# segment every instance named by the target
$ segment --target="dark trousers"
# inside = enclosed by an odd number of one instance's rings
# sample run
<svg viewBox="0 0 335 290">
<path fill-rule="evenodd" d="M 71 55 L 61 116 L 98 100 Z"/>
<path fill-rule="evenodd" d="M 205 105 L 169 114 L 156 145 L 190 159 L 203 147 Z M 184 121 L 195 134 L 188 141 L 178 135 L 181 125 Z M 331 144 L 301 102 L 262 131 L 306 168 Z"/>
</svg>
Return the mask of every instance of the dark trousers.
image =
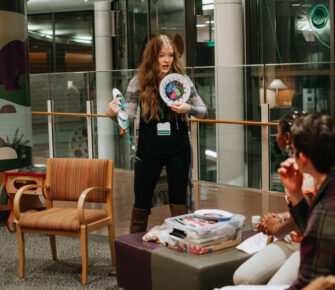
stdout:
<svg viewBox="0 0 335 290">
<path fill-rule="evenodd" d="M 134 207 L 137 208 L 146 209 L 150 212 L 155 187 L 163 167 L 165 165 L 168 179 L 169 197 L 169 202 L 175 204 L 186 204 L 186 191 L 190 166 L 190 150 L 174 154 L 168 154 L 164 156 L 149 156 L 151 155 L 140 156 L 141 160 L 137 160 L 135 164 L 135 179 L 134 183 L 135 199 L 135 203 Z"/>
</svg>

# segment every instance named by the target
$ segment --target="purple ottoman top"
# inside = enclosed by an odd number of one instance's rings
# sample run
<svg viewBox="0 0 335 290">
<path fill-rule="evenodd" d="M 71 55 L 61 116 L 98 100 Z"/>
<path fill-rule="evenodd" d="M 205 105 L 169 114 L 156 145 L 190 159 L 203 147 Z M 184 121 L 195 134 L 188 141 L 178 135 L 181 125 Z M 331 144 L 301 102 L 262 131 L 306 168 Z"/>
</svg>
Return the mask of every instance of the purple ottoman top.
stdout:
<svg viewBox="0 0 335 290">
<path fill-rule="evenodd" d="M 144 232 L 121 236 L 116 238 L 115 241 L 116 263 L 118 285 L 128 290 L 148 290 L 152 289 L 151 268 L 151 252 L 155 249 L 164 247 L 164 245 L 152 242 L 142 242 L 142 236 L 146 233 Z"/>
</svg>

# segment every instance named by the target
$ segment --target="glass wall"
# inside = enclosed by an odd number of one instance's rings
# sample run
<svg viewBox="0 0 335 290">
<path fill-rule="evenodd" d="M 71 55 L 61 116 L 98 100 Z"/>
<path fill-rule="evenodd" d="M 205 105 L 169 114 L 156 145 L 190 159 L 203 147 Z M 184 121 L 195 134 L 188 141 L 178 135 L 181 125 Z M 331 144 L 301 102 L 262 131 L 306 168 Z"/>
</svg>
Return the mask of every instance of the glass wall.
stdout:
<svg viewBox="0 0 335 290">
<path fill-rule="evenodd" d="M 76 11 L 78 12 L 54 13 L 55 33 L 55 44 L 56 72 L 62 72 L 85 71 L 94 70 L 95 66 L 93 48 L 94 26 L 93 11 Z"/>
<path fill-rule="evenodd" d="M 93 40 L 94 36 L 93 15 L 93 11 L 77 11 L 75 12 L 65 12 L 41 14 L 36 14 L 28 15 L 29 52 L 30 68 L 30 73 L 59 72 L 66 72 L 94 70 L 95 66 L 94 57 Z"/>
<path fill-rule="evenodd" d="M 269 105 L 269 121 L 277 122 L 281 117 L 287 113 L 294 110 L 301 110 L 310 113 L 318 112 L 323 114 L 332 115 L 334 111 L 334 103 L 332 102 L 330 82 L 331 76 L 331 67 L 330 63 L 312 64 L 271 65 L 266 65 L 265 84 L 266 100 Z M 276 171 L 279 167 L 281 162 L 288 156 L 284 153 L 278 151 L 276 144 L 276 136 L 277 132 L 276 128 L 270 128 L 269 138 L 270 155 L 271 189 L 276 191 L 283 190 L 279 177 Z"/>
<path fill-rule="evenodd" d="M 90 71 L 95 69 L 94 9 L 94 1 L 85 1 L 82 8 L 78 3 L 72 8 L 68 3 L 52 0 L 48 6 L 40 5 L 40 10 L 34 1 L 28 2 L 28 27 L 30 42 L 30 61 L 31 73 L 59 72 Z M 137 68 L 140 63 L 142 53 L 149 39 L 159 34 L 168 34 L 174 41 L 181 54 L 182 62 L 186 65 L 187 55 L 186 51 L 187 41 L 187 34 L 192 37 L 196 27 L 188 27 L 189 31 L 185 32 L 185 25 L 190 19 L 195 17 L 194 12 L 186 18 L 186 12 L 185 2 L 180 0 L 162 1 L 146 0 L 142 1 L 130 0 L 126 1 L 118 0 L 112 0 L 110 6 L 111 11 L 110 15 L 111 25 L 116 28 L 110 36 L 112 48 L 113 69 Z M 204 21 L 209 21 L 211 35 L 205 38 L 206 47 L 211 48 L 203 50 L 202 45 L 204 37 L 199 37 L 198 65 L 214 65 L 213 31 L 213 6 L 208 15 L 204 16 Z M 204 5 L 206 11 L 208 5 Z M 203 33 L 199 29 L 199 35 Z"/>
<path fill-rule="evenodd" d="M 129 0 L 128 3 L 128 12 L 127 16 L 128 30 L 128 68 L 137 68 L 140 63 L 143 51 L 148 41 L 147 13 L 147 9 L 148 5 L 146 1 Z"/>
<path fill-rule="evenodd" d="M 215 27 L 214 16 L 214 0 L 195 0 L 196 24 L 196 36 L 195 59 L 195 66 L 214 66 L 214 62 L 215 58 L 214 53 L 215 39 L 215 35 L 214 31 Z"/>
<path fill-rule="evenodd" d="M 235 104 L 248 118 L 236 118 L 230 121 L 249 121 L 253 122 L 268 121 L 275 123 L 286 113 L 294 109 L 300 109 L 311 113 L 334 114 L 334 100 L 331 96 L 330 81 L 332 77 L 331 63 L 310 64 L 225 67 L 187 68 L 187 74 L 191 76 L 199 94 L 208 108 L 207 119 L 219 120 L 218 115 L 222 113 L 223 107 L 218 108 L 218 99 L 223 96 L 215 94 L 215 70 L 222 71 L 230 75 L 238 74 L 242 78 L 239 82 L 243 89 L 230 97 L 240 98 L 241 102 Z M 276 172 L 281 161 L 286 157 L 285 153 L 278 151 L 275 146 L 277 130 L 276 126 L 262 127 L 258 125 L 199 123 L 197 127 L 197 164 L 199 180 L 259 189 L 263 188 L 266 181 L 261 178 L 268 178 L 270 191 L 284 191 Z M 128 134 L 120 134 L 120 129 L 116 123 L 108 118 L 93 118 L 90 123 L 86 117 L 70 116 L 52 116 L 52 128 L 48 130 L 47 117 L 40 115 L 33 115 L 33 135 L 35 163 L 49 156 L 49 136 L 51 132 L 54 157 L 88 157 L 90 150 L 93 158 L 104 158 L 106 153 L 110 152 L 117 168 L 133 169 L 134 133 L 134 124 L 130 122 Z M 108 88 L 117 88 L 125 95 L 128 83 L 134 74 L 135 70 L 120 70 L 120 71 L 31 75 L 32 111 L 47 111 L 47 101 L 51 100 L 53 112 L 77 113 L 97 113 L 97 108 L 104 100 L 100 98 L 101 92 L 97 89 L 96 81 L 100 74 L 106 75 L 105 79 L 110 81 Z M 228 177 L 234 170 L 236 179 Z M 226 157 L 237 156 L 227 163 Z M 281 83 L 281 87 L 273 87 L 277 83 Z M 99 119 L 105 119 L 104 123 L 99 123 Z M 235 136 L 241 141 L 236 144 Z M 237 107 L 228 107 L 233 111 Z M 268 111 L 262 110 L 265 105 Z M 228 120 L 223 116 L 220 120 Z M 302 87 L 295 84 L 302 83 Z M 104 146 L 108 150 L 101 150 Z"/>
<path fill-rule="evenodd" d="M 151 5 L 150 9 L 151 13 L 150 17 L 151 29 L 151 34 L 154 35 L 164 34 L 168 35 L 172 39 L 173 39 L 181 55 L 181 59 L 184 64 L 186 63 L 185 59 L 185 55 L 186 51 L 184 48 L 185 44 L 185 14 L 184 1 L 177 0 L 163 1 L 159 1 L 151 1 Z"/>
<path fill-rule="evenodd" d="M 34 164 L 45 163 L 46 158 L 50 157 L 49 146 L 48 118 L 47 115 L 32 115 L 33 146 L 32 147 L 34 160 Z M 48 96 L 50 92 L 49 91 L 48 82 L 49 84 L 49 74 L 41 74 L 39 75 L 35 74 L 30 76 L 30 85 L 31 107 L 31 111 L 44 112 L 48 112 L 47 104 Z"/>
<path fill-rule="evenodd" d="M 251 63 L 290 63 L 313 62 L 319 62 L 330 61 L 330 17 L 334 17 L 330 10 L 329 0 L 324 1 L 310 0 L 259 0 L 248 3 L 249 10 L 247 14 L 251 15 L 249 19 L 250 25 L 257 26 L 258 31 L 249 29 L 250 49 Z"/>
<path fill-rule="evenodd" d="M 307 112 L 317 112 L 334 115 L 334 103 L 330 100 L 334 100 L 334 72 L 328 61 L 335 61 L 331 57 L 334 53 L 334 48 L 330 44 L 335 31 L 331 32 L 331 17 L 334 17 L 334 11 L 330 11 L 331 7 L 330 1 L 304 0 L 251 0 L 246 2 L 246 62 L 257 64 L 264 63 L 262 77 L 255 77 L 255 73 L 247 72 L 247 78 L 251 81 L 246 83 L 248 89 L 246 96 L 247 105 L 245 113 L 248 120 L 254 120 L 260 117 L 260 106 L 266 102 L 269 106 L 269 121 L 277 122 L 285 113 L 294 110 L 303 110 Z M 276 149 L 276 128 L 271 127 L 269 134 L 270 138 L 269 142 L 270 150 L 269 157 L 271 177 L 270 190 L 283 190 L 276 171 L 280 163 L 287 156 Z M 258 136 L 257 132 L 248 132 L 254 136 Z M 250 136 L 247 144 L 252 144 Z M 255 163 L 248 164 L 253 168 Z M 250 168 L 249 172 L 255 172 Z"/>
<path fill-rule="evenodd" d="M 53 63 L 54 65 L 53 42 L 53 35 L 52 14 L 39 14 L 35 15 L 28 15 L 28 24 L 29 46 L 29 65 L 30 73 L 42 73 L 53 72 L 54 70 Z"/>
<path fill-rule="evenodd" d="M 199 176 L 201 180 L 213 181 L 214 183 L 217 179 L 217 160 L 216 137 L 216 124 L 208 124 L 200 123 L 198 127 L 199 163 Z M 193 81 L 198 92 L 207 107 L 208 112 L 207 119 L 216 119 L 216 112 L 215 83 L 215 67 L 201 67 L 187 70 L 186 72 L 189 76 L 193 76 Z"/>
</svg>

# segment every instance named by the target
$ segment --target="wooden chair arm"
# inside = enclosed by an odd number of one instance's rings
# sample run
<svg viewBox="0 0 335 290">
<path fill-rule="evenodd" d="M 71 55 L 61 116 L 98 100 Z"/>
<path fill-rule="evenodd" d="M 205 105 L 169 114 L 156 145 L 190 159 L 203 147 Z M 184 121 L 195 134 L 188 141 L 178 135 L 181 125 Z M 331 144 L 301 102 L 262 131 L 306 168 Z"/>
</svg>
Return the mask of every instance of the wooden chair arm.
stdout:
<svg viewBox="0 0 335 290">
<path fill-rule="evenodd" d="M 43 185 L 31 184 L 21 187 L 16 193 L 14 199 L 14 213 L 16 220 L 20 221 L 19 220 L 21 213 L 20 206 L 20 202 L 23 194 L 30 194 L 28 193 L 23 192 L 31 188 L 39 188 L 37 187 L 43 188 L 47 188 L 47 186 Z"/>
<path fill-rule="evenodd" d="M 77 207 L 78 217 L 81 225 L 86 223 L 86 220 L 84 214 L 84 206 L 87 195 L 91 192 L 97 190 L 109 191 L 111 194 L 112 189 L 111 188 L 97 187 L 92 187 L 85 189 L 80 195 Z"/>
</svg>

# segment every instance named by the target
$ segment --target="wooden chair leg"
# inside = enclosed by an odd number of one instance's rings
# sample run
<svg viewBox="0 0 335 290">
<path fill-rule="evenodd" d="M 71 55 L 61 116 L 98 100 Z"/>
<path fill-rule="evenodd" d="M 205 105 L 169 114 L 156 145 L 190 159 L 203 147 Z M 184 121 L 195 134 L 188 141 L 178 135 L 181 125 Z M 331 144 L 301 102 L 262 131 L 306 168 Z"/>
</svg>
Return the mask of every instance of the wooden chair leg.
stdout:
<svg viewBox="0 0 335 290">
<path fill-rule="evenodd" d="M 55 235 L 49 235 L 50 244 L 52 255 L 53 260 L 57 260 L 57 255 L 56 242 Z"/>
<path fill-rule="evenodd" d="M 82 260 L 82 284 L 85 285 L 87 284 L 87 278 L 88 260 L 88 234 L 87 227 L 85 226 L 81 226 L 81 237 L 80 235 L 81 241 Z"/>
<path fill-rule="evenodd" d="M 16 224 L 17 237 L 18 241 L 19 259 L 19 275 L 22 279 L 24 277 L 25 261 L 25 253 L 24 238 L 24 234 L 18 224 Z"/>
<path fill-rule="evenodd" d="M 114 231 L 114 224 L 110 224 L 109 226 L 108 224 L 108 232 L 109 238 L 110 250 L 112 262 L 113 265 L 116 265 L 115 249 L 114 244 L 114 238 L 115 240 Z"/>
</svg>

